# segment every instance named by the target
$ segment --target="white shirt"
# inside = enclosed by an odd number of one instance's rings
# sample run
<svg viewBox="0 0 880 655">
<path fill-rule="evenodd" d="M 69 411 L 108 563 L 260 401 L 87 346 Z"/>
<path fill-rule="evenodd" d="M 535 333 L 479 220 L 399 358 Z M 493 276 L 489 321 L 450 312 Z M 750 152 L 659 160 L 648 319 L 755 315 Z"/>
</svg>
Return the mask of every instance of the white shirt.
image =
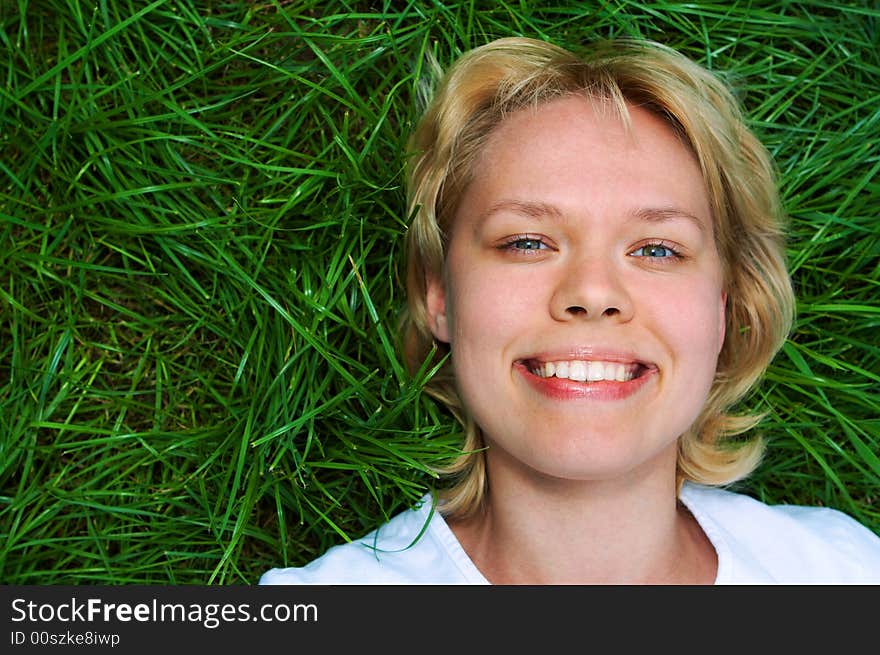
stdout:
<svg viewBox="0 0 880 655">
<path fill-rule="evenodd" d="M 720 489 L 685 483 L 679 497 L 696 519 L 716 550 L 718 563 L 715 584 L 880 584 L 880 538 L 844 513 L 826 508 L 780 505 L 770 506 L 747 496 Z M 259 584 L 490 584 L 466 553 L 439 512 L 432 511 L 432 496 L 425 496 L 416 508 L 402 512 L 378 529 L 356 541 L 332 547 L 322 556 L 303 567 L 272 569 L 263 574 Z"/>
</svg>

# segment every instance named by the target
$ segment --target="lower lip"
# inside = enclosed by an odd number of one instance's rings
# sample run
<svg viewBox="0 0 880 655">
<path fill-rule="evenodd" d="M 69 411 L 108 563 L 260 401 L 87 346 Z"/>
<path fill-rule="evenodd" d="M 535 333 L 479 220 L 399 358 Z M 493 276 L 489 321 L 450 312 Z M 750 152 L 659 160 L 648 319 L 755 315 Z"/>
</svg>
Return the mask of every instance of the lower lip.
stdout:
<svg viewBox="0 0 880 655">
<path fill-rule="evenodd" d="M 657 372 L 656 368 L 645 370 L 640 376 L 624 382 L 603 380 L 603 381 L 582 382 L 554 377 L 541 377 L 531 373 L 523 363 L 516 363 L 515 367 L 533 389 L 547 397 L 556 400 L 573 400 L 582 399 L 608 401 L 621 400 L 631 397 L 652 380 Z"/>
</svg>

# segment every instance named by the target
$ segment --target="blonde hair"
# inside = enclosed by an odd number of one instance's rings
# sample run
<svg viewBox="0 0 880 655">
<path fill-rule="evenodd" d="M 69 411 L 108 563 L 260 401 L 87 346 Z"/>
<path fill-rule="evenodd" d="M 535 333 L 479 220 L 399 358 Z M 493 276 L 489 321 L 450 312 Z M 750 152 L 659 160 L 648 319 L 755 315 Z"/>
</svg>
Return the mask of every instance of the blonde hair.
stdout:
<svg viewBox="0 0 880 655">
<path fill-rule="evenodd" d="M 713 383 L 702 412 L 679 441 L 677 471 L 678 486 L 685 480 L 714 485 L 728 484 L 753 472 L 764 449 L 760 438 L 730 440 L 758 424 L 761 415 L 731 415 L 727 411 L 755 385 L 787 337 L 793 319 L 794 299 L 784 255 L 783 216 L 772 158 L 747 127 L 737 102 L 724 83 L 707 70 L 671 48 L 649 41 L 619 40 L 594 44 L 580 57 L 549 43 L 525 38 L 505 38 L 464 53 L 443 78 L 411 137 L 407 182 L 408 209 L 413 219 L 406 236 L 408 306 L 403 319 L 404 349 L 410 370 L 418 370 L 433 351 L 438 362 L 449 346 L 434 342 L 426 311 L 426 277 L 441 279 L 448 235 L 462 192 L 471 179 L 473 166 L 489 135 L 509 112 L 575 93 L 610 104 L 626 122 L 628 103 L 644 107 L 662 118 L 693 152 L 700 165 L 713 212 L 714 230 L 728 296 L 726 334 Z M 445 404 L 464 427 L 463 453 L 442 471 L 452 483 L 439 493 L 445 514 L 462 518 L 480 507 L 487 485 L 482 436 L 458 395 L 448 359 L 426 385 L 426 392 Z"/>
</svg>

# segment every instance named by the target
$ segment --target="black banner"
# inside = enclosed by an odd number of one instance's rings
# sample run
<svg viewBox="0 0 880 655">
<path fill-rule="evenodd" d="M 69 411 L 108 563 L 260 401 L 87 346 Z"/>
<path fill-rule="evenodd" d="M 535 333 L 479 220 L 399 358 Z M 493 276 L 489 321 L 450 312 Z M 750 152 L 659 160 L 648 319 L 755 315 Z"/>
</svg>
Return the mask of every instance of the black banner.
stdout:
<svg viewBox="0 0 880 655">
<path fill-rule="evenodd" d="M 690 638 L 721 638 L 728 644 L 764 628 L 763 641 L 785 630 L 787 645 L 809 634 L 809 643 L 815 646 L 823 628 L 844 620 L 850 631 L 835 634 L 835 644 L 855 634 L 861 612 L 873 616 L 880 593 L 876 587 L 826 588 L 773 587 L 755 588 L 585 587 L 483 587 L 305 586 L 287 587 L 183 586 L 0 586 L 4 632 L 0 638 L 0 653 L 39 650 L 142 652 L 183 651 L 191 646 L 223 653 L 258 647 L 293 649 L 319 647 L 330 652 L 411 652 L 429 646 L 459 645 L 465 653 L 477 646 L 518 646 L 546 639 L 553 643 L 575 640 L 583 646 L 611 639 L 616 647 L 677 641 L 676 633 L 684 629 Z"/>
</svg>

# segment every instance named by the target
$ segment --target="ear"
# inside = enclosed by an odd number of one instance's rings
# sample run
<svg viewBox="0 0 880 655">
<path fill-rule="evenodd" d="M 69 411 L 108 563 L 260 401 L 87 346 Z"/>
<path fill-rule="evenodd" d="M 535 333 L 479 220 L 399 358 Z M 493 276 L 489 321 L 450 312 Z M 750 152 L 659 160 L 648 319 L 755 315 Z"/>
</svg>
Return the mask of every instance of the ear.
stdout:
<svg viewBox="0 0 880 655">
<path fill-rule="evenodd" d="M 726 333 L 726 322 L 728 293 L 725 289 L 721 294 L 719 316 L 719 339 L 717 351 L 720 356 L 720 354 L 724 344 Z"/>
<path fill-rule="evenodd" d="M 450 343 L 449 332 L 449 324 L 447 312 L 446 291 L 444 280 L 439 276 L 428 273 L 426 277 L 426 307 L 429 327 L 435 338 L 439 341 L 446 343 Z"/>
</svg>

